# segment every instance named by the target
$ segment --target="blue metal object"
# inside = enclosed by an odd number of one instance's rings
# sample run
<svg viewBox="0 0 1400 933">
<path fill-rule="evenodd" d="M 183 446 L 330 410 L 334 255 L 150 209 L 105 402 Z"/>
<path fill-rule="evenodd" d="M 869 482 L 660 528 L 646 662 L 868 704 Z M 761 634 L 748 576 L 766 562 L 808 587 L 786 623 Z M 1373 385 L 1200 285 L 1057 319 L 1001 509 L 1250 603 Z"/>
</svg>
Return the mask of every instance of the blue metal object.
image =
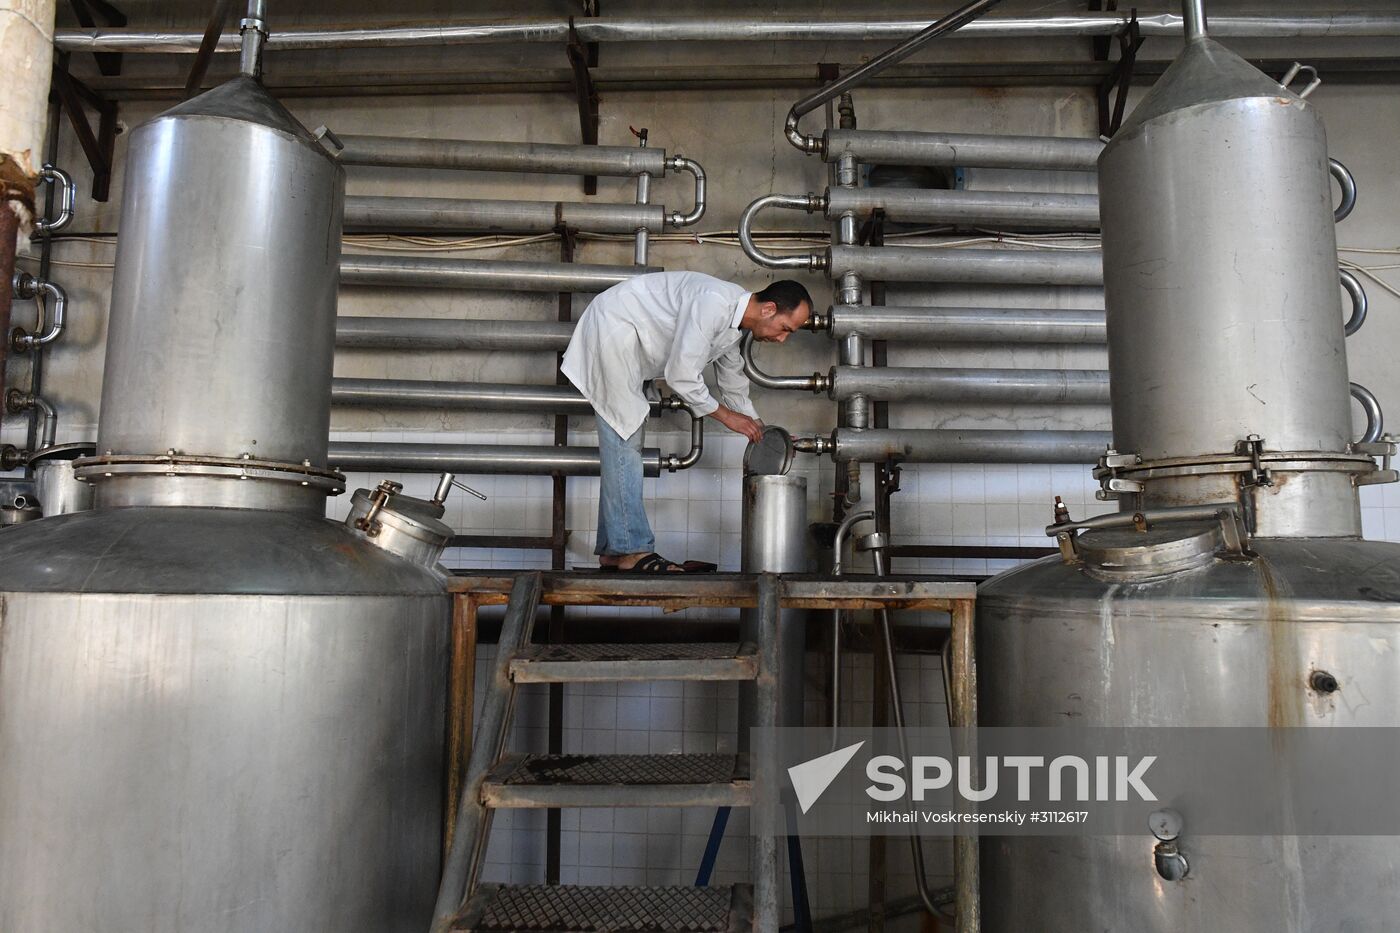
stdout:
<svg viewBox="0 0 1400 933">
<path fill-rule="evenodd" d="M 709 885 L 731 811 L 731 807 L 722 807 L 717 809 L 700 867 L 696 876 L 695 886 L 702 887 Z"/>
</svg>

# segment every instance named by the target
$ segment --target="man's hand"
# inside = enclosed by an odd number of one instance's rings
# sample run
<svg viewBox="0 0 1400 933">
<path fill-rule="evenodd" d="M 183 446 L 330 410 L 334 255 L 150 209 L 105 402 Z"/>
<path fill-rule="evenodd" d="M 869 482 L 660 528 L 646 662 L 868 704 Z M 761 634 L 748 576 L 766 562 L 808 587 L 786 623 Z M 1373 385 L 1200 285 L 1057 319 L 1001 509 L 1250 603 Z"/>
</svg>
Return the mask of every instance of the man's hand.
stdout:
<svg viewBox="0 0 1400 933">
<path fill-rule="evenodd" d="M 733 432 L 746 436 L 750 441 L 755 442 L 760 440 L 764 427 L 763 422 L 723 406 L 719 406 L 710 416 Z"/>
</svg>

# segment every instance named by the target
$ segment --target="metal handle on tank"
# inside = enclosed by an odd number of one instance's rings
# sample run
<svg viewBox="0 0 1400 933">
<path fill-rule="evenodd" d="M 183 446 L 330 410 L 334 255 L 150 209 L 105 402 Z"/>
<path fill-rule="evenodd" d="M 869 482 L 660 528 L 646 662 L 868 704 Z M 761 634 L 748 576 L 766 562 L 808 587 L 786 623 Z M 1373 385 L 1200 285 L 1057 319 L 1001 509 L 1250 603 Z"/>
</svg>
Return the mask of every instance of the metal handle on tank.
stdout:
<svg viewBox="0 0 1400 933">
<path fill-rule="evenodd" d="M 1352 312 L 1344 327 L 1345 336 L 1350 337 L 1360 330 L 1366 320 L 1369 304 L 1367 295 L 1359 279 L 1349 271 L 1342 269 L 1340 273 L 1341 286 L 1347 291 L 1352 303 Z"/>
<path fill-rule="evenodd" d="M 1357 443 L 1362 444 L 1372 444 L 1378 441 L 1382 435 L 1384 430 L 1383 414 L 1379 401 L 1371 391 L 1362 385 L 1352 382 L 1350 386 L 1350 393 L 1362 406 L 1367 418 L 1367 428 L 1365 434 Z"/>
<path fill-rule="evenodd" d="M 1315 67 L 1295 62 L 1279 82 L 1283 88 L 1288 89 L 1290 84 L 1296 79 L 1299 74 L 1305 71 L 1312 75 L 1312 80 L 1300 91 L 1293 92 L 1301 99 L 1305 99 L 1323 83 Z"/>
<path fill-rule="evenodd" d="M 1329 173 L 1338 183 L 1341 189 L 1342 197 L 1341 204 L 1334 210 L 1334 222 L 1339 223 L 1344 220 L 1352 213 L 1357 201 L 1357 186 L 1353 175 L 1345 165 L 1335 158 L 1330 158 L 1329 163 Z"/>
</svg>

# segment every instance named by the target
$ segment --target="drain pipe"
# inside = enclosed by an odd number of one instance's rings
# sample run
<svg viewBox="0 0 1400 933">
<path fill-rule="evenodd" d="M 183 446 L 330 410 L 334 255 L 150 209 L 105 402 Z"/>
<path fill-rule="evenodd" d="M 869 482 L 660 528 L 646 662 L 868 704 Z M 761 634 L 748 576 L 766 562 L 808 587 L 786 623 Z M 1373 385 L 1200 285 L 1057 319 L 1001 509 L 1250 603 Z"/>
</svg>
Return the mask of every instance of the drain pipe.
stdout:
<svg viewBox="0 0 1400 933">
<path fill-rule="evenodd" d="M 907 58 L 933 39 L 955 30 L 977 18 L 997 4 L 1000 0 L 974 0 L 958 10 L 938 20 L 920 32 L 825 87 L 795 103 L 790 110 L 784 123 L 784 133 L 789 142 L 797 148 L 807 153 L 820 152 L 824 144 L 821 137 L 803 135 L 797 127 L 802 116 L 855 87 L 887 68 Z"/>
<path fill-rule="evenodd" d="M 905 761 L 910 760 L 894 647 L 893 634 L 888 612 L 882 609 L 877 612 L 881 628 L 890 699 L 901 757 Z M 926 863 L 921 837 L 916 829 L 909 834 L 913 864 L 913 872 L 919 897 L 925 909 L 931 914 L 952 919 L 945 908 L 951 899 L 948 888 L 933 892 L 928 885 Z M 832 750 L 838 745 L 839 727 L 840 637 L 841 611 L 836 609 L 833 613 L 833 649 Z M 846 536 L 855 524 L 876 519 L 875 511 L 867 510 L 849 515 L 837 529 L 834 540 L 833 577 L 840 577 L 843 571 L 843 552 Z M 879 530 L 863 539 L 859 547 L 871 551 L 877 577 L 887 577 L 888 569 L 885 554 L 886 536 Z M 956 915 L 959 929 L 976 930 L 975 887 L 973 904 L 966 906 L 960 879 L 954 890 L 959 909 Z"/>
<path fill-rule="evenodd" d="M 840 701 L 840 682 L 841 632 L 845 610 L 839 609 L 832 609 L 832 694 L 830 703 L 832 728 L 831 750 L 835 751 L 839 743 L 840 717 L 839 707 Z M 844 573 L 843 558 L 845 542 L 851 528 L 856 524 L 863 521 L 874 520 L 875 514 L 871 509 L 848 515 L 837 528 L 833 541 L 833 559 L 831 575 L 839 578 Z"/>
</svg>

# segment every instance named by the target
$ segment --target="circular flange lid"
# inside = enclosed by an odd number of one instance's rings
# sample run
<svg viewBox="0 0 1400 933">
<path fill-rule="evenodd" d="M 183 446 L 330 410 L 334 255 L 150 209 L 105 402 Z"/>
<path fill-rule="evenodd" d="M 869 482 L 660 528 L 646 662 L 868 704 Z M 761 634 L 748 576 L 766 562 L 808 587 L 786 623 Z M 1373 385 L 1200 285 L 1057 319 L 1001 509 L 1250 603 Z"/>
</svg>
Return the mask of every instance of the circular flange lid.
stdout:
<svg viewBox="0 0 1400 933">
<path fill-rule="evenodd" d="M 1076 542 L 1079 555 L 1087 572 L 1094 577 L 1108 581 L 1133 581 L 1160 577 L 1203 566 L 1211 562 L 1223 545 L 1219 524 L 1212 522 L 1188 522 L 1180 524 L 1158 524 L 1144 532 L 1131 528 L 1115 528 L 1090 531 L 1080 535 Z"/>
<path fill-rule="evenodd" d="M 759 441 L 749 443 L 744 456 L 744 469 L 746 474 L 755 475 L 785 475 L 791 467 L 794 456 L 794 448 L 791 436 L 784 428 L 777 426 L 766 426 Z"/>
</svg>

